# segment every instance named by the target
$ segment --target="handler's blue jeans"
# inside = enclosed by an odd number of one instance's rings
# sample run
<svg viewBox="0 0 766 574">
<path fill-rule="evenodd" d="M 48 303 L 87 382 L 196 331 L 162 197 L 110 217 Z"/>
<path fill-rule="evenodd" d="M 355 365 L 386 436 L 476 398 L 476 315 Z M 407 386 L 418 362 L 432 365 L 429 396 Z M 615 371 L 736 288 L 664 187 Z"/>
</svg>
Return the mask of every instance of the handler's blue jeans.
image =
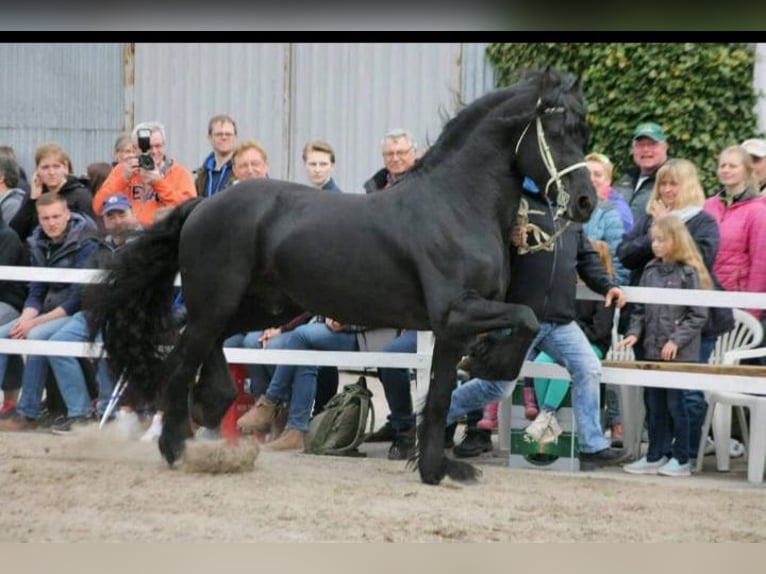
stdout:
<svg viewBox="0 0 766 574">
<path fill-rule="evenodd" d="M 21 396 L 17 405 L 17 412 L 28 418 L 37 419 L 40 415 L 42 397 L 47 375 L 48 363 L 47 357 L 43 355 L 27 355 L 26 361 L 22 378 Z M 27 334 L 26 340 L 35 340 L 42 341 L 47 340 L 71 317 L 64 317 L 46 322 L 30 330 Z M 4 379 L 10 355 L 0 353 L 0 380 Z M 16 320 L 14 320 L 0 327 L 0 337 L 8 339 L 10 331 Z"/>
<path fill-rule="evenodd" d="M 581 452 L 592 453 L 608 448 L 609 444 L 603 433 L 600 423 L 599 388 L 601 373 L 601 364 L 593 351 L 587 338 L 577 323 L 572 321 L 564 324 L 549 322 L 542 322 L 540 331 L 532 342 L 532 349 L 536 348 L 552 357 L 556 363 L 563 365 L 572 376 L 572 402 Z M 507 381 L 490 381 L 482 379 L 473 379 L 461 385 L 453 391 L 446 424 L 454 422 L 461 416 L 470 411 L 483 408 L 487 404 L 504 399 L 512 390 L 513 386 Z"/>
<path fill-rule="evenodd" d="M 307 431 L 312 408 L 316 393 L 317 379 L 317 366 L 279 365 L 276 369 L 266 392 L 266 397 L 273 402 L 290 400 L 286 427 L 302 431 Z M 308 323 L 300 326 L 286 334 L 287 340 L 283 348 L 295 350 L 318 350 L 359 351 L 356 333 L 344 332 L 333 332 L 323 323 Z"/>
<path fill-rule="evenodd" d="M 388 419 L 393 429 L 399 431 L 404 431 L 414 427 L 415 423 L 410 387 L 410 369 L 398 368 L 379 368 L 378 373 L 390 411 Z M 408 330 L 403 333 L 385 345 L 383 352 L 406 353 L 415 353 L 417 345 L 417 331 Z"/>
</svg>

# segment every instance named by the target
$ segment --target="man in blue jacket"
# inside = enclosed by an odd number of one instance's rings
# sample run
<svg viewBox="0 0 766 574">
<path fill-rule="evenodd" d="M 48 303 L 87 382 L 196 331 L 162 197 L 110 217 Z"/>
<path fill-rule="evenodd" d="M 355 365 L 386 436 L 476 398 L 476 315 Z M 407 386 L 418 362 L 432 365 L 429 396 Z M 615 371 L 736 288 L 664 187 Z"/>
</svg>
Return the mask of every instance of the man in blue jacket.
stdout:
<svg viewBox="0 0 766 574">
<path fill-rule="evenodd" d="M 47 193 L 37 199 L 36 208 L 39 224 L 32 233 L 28 240 L 31 265 L 36 267 L 69 268 L 83 268 L 97 248 L 96 227 L 91 218 L 70 211 L 65 198 L 57 193 Z M 32 281 L 21 315 L 16 319 L 0 327 L 0 337 L 18 339 L 47 340 L 81 308 L 80 285 L 57 282 Z M 17 402 L 16 415 L 0 421 L 0 430 L 17 431 L 36 428 L 41 412 L 41 401 L 46 379 L 48 362 L 47 357 L 40 355 L 29 355 L 24 369 L 21 399 Z M 0 353 L 0 381 L 4 378 L 10 355 Z M 18 389 L 4 389 L 5 396 L 15 399 L 20 394 Z"/>
</svg>

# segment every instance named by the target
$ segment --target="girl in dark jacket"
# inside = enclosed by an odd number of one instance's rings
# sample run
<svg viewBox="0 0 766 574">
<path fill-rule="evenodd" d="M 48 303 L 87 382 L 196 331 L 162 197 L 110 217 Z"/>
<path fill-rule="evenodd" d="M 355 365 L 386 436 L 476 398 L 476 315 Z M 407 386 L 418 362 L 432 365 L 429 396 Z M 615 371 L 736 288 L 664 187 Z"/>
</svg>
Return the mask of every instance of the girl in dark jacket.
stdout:
<svg viewBox="0 0 766 574">
<path fill-rule="evenodd" d="M 637 304 L 632 314 L 626 336 L 617 348 L 632 347 L 643 336 L 643 354 L 647 360 L 696 362 L 699 355 L 701 332 L 707 318 L 707 308 L 688 305 L 658 304 Z M 624 468 L 627 472 L 637 474 L 660 474 L 668 476 L 688 476 L 692 473 L 689 458 L 689 418 L 682 389 L 645 387 L 644 391 L 648 422 L 649 442 L 647 455 Z M 693 289 L 712 289 L 712 281 L 700 254 L 684 222 L 675 216 L 669 215 L 658 219 L 652 224 L 650 232 L 652 249 L 656 258 L 647 265 L 638 284 L 643 287 L 653 287 Z M 661 452 L 667 444 L 670 431 L 673 436 L 672 453 Z M 667 427 L 668 418 L 672 419 L 672 431 Z"/>
</svg>

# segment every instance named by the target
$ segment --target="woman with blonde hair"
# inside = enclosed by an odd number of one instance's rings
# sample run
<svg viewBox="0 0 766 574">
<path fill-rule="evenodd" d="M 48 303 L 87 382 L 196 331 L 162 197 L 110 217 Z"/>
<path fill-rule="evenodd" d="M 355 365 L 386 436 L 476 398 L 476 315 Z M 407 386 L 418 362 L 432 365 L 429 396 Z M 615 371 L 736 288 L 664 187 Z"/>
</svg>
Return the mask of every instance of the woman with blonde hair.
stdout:
<svg viewBox="0 0 766 574">
<path fill-rule="evenodd" d="M 745 149 L 739 146 L 732 146 L 723 150 L 719 157 L 717 173 L 722 189 L 704 203 L 704 210 L 718 223 L 720 235 L 720 248 L 714 261 L 713 270 L 725 289 L 733 291 L 766 292 L 766 202 L 759 195 L 751 157 Z M 762 310 L 754 309 L 749 312 L 759 319 L 763 314 Z"/>
<path fill-rule="evenodd" d="M 25 197 L 19 210 L 10 222 L 10 226 L 15 230 L 23 241 L 31 234 L 37 224 L 37 216 L 35 206 L 39 197 L 46 193 L 58 193 L 65 198 L 69 209 L 85 216 L 95 225 L 95 218 L 92 207 L 92 198 L 89 188 L 78 178 L 71 174 L 71 160 L 62 147 L 56 144 L 45 144 L 37 148 L 35 155 L 35 164 L 36 168 L 30 183 L 30 191 Z"/>
</svg>

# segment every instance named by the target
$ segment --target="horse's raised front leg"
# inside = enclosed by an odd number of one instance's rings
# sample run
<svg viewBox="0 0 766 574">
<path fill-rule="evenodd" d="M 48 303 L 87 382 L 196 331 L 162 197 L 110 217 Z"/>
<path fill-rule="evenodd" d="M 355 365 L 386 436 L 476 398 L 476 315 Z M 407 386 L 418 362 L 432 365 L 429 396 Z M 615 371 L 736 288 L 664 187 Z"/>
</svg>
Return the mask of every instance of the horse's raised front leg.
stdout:
<svg viewBox="0 0 766 574">
<path fill-rule="evenodd" d="M 532 310 L 528 306 L 489 300 L 479 297 L 476 293 L 469 292 L 464 294 L 450 306 L 444 326 L 446 334 L 467 334 L 484 333 L 499 329 L 503 330 L 482 336 L 468 348 L 467 356 L 458 367 L 468 372 L 471 376 L 492 380 L 513 380 L 518 377 L 530 346 L 540 328 L 539 323 Z"/>
<path fill-rule="evenodd" d="M 163 421 L 163 428 L 158 444 L 161 453 L 170 466 L 182 457 L 186 438 L 191 436 L 189 409 L 189 392 L 200 364 L 199 357 L 204 357 L 209 354 L 213 339 L 203 331 L 190 325 L 181 335 L 178 343 L 168 357 L 168 377 L 162 402 L 164 408 Z"/>
<path fill-rule="evenodd" d="M 215 428 L 219 425 L 227 410 L 236 398 L 237 391 L 231 377 L 222 348 L 218 342 L 211 351 L 202 365 L 198 381 L 192 388 L 192 395 L 191 416 L 193 421 L 202 426 L 209 428 Z"/>
<path fill-rule="evenodd" d="M 456 383 L 456 373 L 455 366 L 464 347 L 464 338 L 447 340 L 436 338 L 432 362 L 433 380 L 429 386 L 423 420 L 418 430 L 418 466 L 422 482 L 429 484 L 439 484 L 445 475 L 457 481 L 474 481 L 479 473 L 478 469 L 465 462 L 447 458 L 444 453 L 444 438 L 446 422 L 452 391 Z"/>
</svg>

